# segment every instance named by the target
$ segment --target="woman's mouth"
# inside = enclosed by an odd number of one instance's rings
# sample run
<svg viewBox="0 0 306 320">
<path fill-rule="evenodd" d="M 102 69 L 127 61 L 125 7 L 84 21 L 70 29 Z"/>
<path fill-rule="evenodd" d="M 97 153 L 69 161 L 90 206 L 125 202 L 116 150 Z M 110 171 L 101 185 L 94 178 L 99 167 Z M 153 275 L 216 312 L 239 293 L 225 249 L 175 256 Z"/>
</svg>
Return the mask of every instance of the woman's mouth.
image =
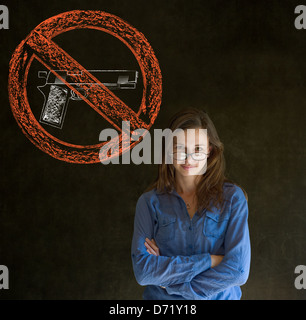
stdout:
<svg viewBox="0 0 306 320">
<path fill-rule="evenodd" d="M 195 168 L 195 166 L 191 166 L 187 165 L 189 166 L 185 165 L 182 165 L 182 168 L 185 170 L 189 170 Z"/>
</svg>

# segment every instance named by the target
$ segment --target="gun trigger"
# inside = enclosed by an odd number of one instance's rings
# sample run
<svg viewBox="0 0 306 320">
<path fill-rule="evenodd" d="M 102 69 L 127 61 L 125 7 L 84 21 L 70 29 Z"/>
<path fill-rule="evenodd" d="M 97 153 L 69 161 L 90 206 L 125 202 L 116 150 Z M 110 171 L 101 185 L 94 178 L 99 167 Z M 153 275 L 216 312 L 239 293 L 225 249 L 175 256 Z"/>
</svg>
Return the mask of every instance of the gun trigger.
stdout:
<svg viewBox="0 0 306 320">
<path fill-rule="evenodd" d="M 78 96 L 72 89 L 70 91 L 72 101 L 73 100 L 78 100 Z"/>
<path fill-rule="evenodd" d="M 71 96 L 72 100 L 82 100 L 82 98 L 72 90 L 71 91 Z M 84 89 L 80 88 L 76 90 L 78 91 L 78 92 L 86 98 L 88 94 L 88 92 Z"/>
</svg>

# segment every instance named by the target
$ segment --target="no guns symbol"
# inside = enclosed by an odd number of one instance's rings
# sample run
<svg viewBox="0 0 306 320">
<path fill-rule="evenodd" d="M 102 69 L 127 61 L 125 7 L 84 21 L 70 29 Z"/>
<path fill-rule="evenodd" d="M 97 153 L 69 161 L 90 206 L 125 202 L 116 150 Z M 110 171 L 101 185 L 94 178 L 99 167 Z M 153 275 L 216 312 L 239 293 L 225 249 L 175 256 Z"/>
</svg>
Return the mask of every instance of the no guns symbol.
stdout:
<svg viewBox="0 0 306 320">
<path fill-rule="evenodd" d="M 72 99 L 82 99 L 99 114 L 107 120 L 116 130 L 120 131 L 119 141 L 122 141 L 122 121 L 130 121 L 131 131 L 140 128 L 149 129 L 154 122 L 160 109 L 162 90 L 162 77 L 158 62 L 150 45 L 144 35 L 119 17 L 100 11 L 85 11 L 78 10 L 63 13 L 48 19 L 37 26 L 17 47 L 10 62 L 8 88 L 11 107 L 16 120 L 25 135 L 41 150 L 56 158 L 67 162 L 84 164 L 101 162 L 100 148 L 107 142 L 86 146 L 67 143 L 56 138 L 49 133 L 39 124 L 32 112 L 28 101 L 26 88 L 29 69 L 33 60 L 36 59 L 50 71 L 48 76 L 41 73 L 40 75 L 49 78 L 51 72 L 60 83 L 64 85 L 68 93 L 70 89 Z M 54 42 L 52 38 L 67 31 L 82 28 L 94 29 L 109 33 L 123 42 L 133 53 L 139 64 L 143 80 L 143 92 L 141 105 L 137 113 L 130 108 L 113 93 L 114 83 L 102 83 L 95 77 L 95 73 L 88 70 L 82 66 Z M 50 91 L 63 87 L 52 84 L 49 91 L 40 121 L 58 122 L 57 126 L 61 127 L 68 97 L 66 94 L 63 109 L 57 111 L 58 121 L 56 117 L 51 119 L 47 112 L 44 119 L 44 112 L 48 111 L 47 106 Z M 118 70 L 121 72 L 115 84 L 118 88 L 122 88 L 135 85 L 137 81 L 137 74 L 133 77 L 128 70 Z M 120 143 L 119 155 L 126 151 Z M 132 141 L 129 148 L 134 147 L 139 141 Z M 142 120 L 142 114 L 146 115 L 148 122 Z"/>
</svg>

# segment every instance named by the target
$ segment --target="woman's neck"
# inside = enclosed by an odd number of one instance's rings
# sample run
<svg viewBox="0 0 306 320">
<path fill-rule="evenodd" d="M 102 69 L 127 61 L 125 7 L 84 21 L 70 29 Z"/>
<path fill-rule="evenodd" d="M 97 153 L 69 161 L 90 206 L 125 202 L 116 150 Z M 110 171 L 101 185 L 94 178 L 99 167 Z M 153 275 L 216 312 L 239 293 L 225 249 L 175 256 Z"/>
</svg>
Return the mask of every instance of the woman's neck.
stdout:
<svg viewBox="0 0 306 320">
<path fill-rule="evenodd" d="M 189 195 L 194 193 L 196 190 L 197 176 L 184 176 L 178 175 L 175 177 L 176 183 L 176 188 L 178 193 Z"/>
</svg>

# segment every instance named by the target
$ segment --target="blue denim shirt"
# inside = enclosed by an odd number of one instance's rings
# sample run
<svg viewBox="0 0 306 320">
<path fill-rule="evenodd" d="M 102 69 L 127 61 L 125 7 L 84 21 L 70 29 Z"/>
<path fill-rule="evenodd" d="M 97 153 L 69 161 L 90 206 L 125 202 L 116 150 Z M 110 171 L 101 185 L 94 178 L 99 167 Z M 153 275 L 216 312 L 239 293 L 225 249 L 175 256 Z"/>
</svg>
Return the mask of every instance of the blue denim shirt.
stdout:
<svg viewBox="0 0 306 320">
<path fill-rule="evenodd" d="M 200 212 L 196 212 L 191 220 L 184 201 L 174 189 L 171 193 L 160 193 L 154 189 L 141 195 L 137 202 L 134 225 L 134 231 L 132 243 L 132 260 L 134 273 L 137 281 L 140 285 L 147 286 L 143 295 L 143 299 L 164 300 L 204 300 L 208 299 L 219 300 L 241 299 L 241 291 L 240 286 L 246 282 L 249 274 L 250 262 L 250 244 L 248 224 L 248 206 L 247 201 L 240 187 L 229 183 L 224 183 L 225 205 L 221 211 L 214 207 L 209 211 L 205 209 Z M 154 238 L 160 250 L 160 256 L 150 255 L 144 245 L 146 237 L 150 239 Z M 224 255 L 222 262 L 212 269 L 210 255 Z"/>
</svg>

